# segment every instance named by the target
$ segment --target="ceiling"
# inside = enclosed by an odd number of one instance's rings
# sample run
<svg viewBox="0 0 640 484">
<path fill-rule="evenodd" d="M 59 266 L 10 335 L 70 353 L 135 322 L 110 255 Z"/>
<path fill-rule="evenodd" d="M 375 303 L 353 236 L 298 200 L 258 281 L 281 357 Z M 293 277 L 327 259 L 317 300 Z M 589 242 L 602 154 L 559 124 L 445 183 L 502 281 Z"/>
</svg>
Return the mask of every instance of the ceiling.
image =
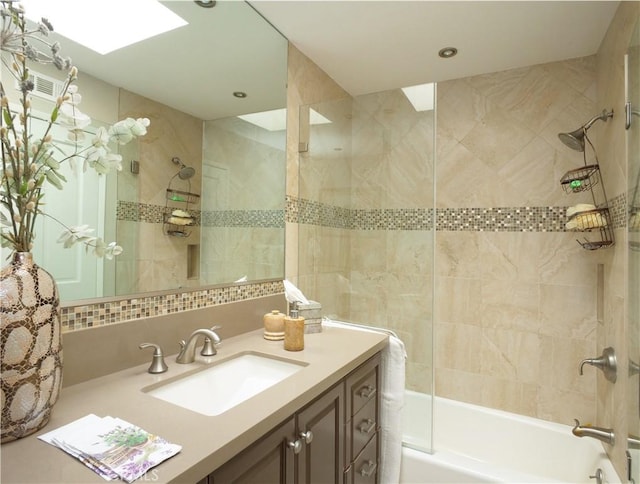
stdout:
<svg viewBox="0 0 640 484">
<path fill-rule="evenodd" d="M 284 107 L 286 100 L 286 41 L 255 13 L 255 9 L 349 93 L 357 95 L 434 81 L 438 81 L 594 54 L 597 50 L 618 5 L 613 1 L 385 1 L 344 0 L 340 1 L 268 0 L 250 0 L 249 4 L 235 0 L 219 0 L 214 8 L 204 9 L 189 0 L 162 0 L 164 4 L 186 19 L 190 25 L 102 56 L 60 37 L 64 55 L 70 55 L 80 71 L 203 119 L 214 119 Z M 458 47 L 459 55 L 450 59 L 438 58 L 438 49 L 448 46 Z M 245 99 L 233 98 L 233 91 L 245 91 L 250 95 Z"/>
<path fill-rule="evenodd" d="M 615 1 L 359 1 L 284 1 L 257 0 L 249 2 L 302 52 L 311 59 L 342 87 L 354 96 L 433 81 L 440 81 L 595 54 L 619 3 Z M 459 50 L 457 57 L 446 59 L 438 57 L 439 49 L 451 46 Z"/>
</svg>

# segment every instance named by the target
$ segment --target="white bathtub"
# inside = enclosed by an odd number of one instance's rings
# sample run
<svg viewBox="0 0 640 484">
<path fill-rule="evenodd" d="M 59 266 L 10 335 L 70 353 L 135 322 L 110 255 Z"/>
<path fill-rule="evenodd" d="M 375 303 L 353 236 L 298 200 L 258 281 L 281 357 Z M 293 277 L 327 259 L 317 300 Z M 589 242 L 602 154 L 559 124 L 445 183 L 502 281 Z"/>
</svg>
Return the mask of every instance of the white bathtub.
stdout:
<svg viewBox="0 0 640 484">
<path fill-rule="evenodd" d="M 433 432 L 433 455 L 407 447 L 421 445 L 416 429 L 421 431 L 430 426 L 428 414 L 431 397 L 407 390 L 403 418 L 405 425 L 400 484 L 443 483 L 481 483 L 485 482 L 518 483 L 596 483 L 588 477 L 595 474 L 598 468 L 602 469 L 607 483 L 621 483 L 600 442 L 590 438 L 579 438 L 572 435 L 571 426 L 558 424 L 487 408 L 436 397 L 435 402 Z"/>
</svg>

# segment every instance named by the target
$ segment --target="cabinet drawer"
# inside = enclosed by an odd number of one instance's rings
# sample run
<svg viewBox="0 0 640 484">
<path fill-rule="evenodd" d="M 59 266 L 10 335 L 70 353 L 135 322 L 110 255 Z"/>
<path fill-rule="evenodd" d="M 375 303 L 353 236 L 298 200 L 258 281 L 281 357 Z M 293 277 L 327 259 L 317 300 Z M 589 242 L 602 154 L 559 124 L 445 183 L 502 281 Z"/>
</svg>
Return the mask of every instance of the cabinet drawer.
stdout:
<svg viewBox="0 0 640 484">
<path fill-rule="evenodd" d="M 350 445 L 348 460 L 353 461 L 376 433 L 379 427 L 377 407 L 377 399 L 370 399 L 365 405 L 352 419 L 348 425 L 348 432 L 347 437 Z"/>
<path fill-rule="evenodd" d="M 377 475 L 378 459 L 378 445 L 377 434 L 369 443 L 350 467 L 345 474 L 345 484 L 374 484 L 378 482 Z"/>
<path fill-rule="evenodd" d="M 379 368 L 379 356 L 373 358 L 363 365 L 362 367 L 347 378 L 347 393 L 348 397 L 347 420 L 352 417 L 365 405 L 371 400 L 375 400 L 378 390 L 378 386 L 379 376 L 378 372 Z"/>
</svg>

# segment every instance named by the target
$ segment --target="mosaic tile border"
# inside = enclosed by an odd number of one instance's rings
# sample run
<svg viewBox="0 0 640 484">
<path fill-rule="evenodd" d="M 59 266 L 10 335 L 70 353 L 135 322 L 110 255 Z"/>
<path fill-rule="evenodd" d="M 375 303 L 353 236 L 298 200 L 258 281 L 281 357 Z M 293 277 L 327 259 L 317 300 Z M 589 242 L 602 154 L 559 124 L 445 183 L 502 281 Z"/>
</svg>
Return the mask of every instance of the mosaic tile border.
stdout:
<svg viewBox="0 0 640 484">
<path fill-rule="evenodd" d="M 240 210 L 202 211 L 189 208 L 188 212 L 195 218 L 195 226 L 199 225 L 213 227 L 222 227 L 283 228 L 285 224 L 285 210 Z M 170 207 L 134 202 L 118 201 L 116 211 L 116 220 L 121 221 L 127 221 L 153 223 L 163 223 L 165 213 L 170 213 L 175 207 Z"/>
<path fill-rule="evenodd" d="M 476 208 L 436 208 L 435 213 L 435 231 L 483 231 L 506 232 L 565 232 L 566 214 L 567 206 L 543 206 L 541 207 L 498 207 Z M 287 218 L 288 222 L 358 230 L 433 230 L 433 209 L 383 209 L 373 210 L 351 209 L 330 206 L 322 203 L 288 196 L 287 205 Z M 612 199 L 609 208 L 612 219 L 611 223 L 614 228 L 624 227 L 626 223 L 626 196 L 623 194 Z"/>
<path fill-rule="evenodd" d="M 225 211 L 214 214 L 192 211 L 205 225 L 219 226 L 284 227 L 284 222 L 309 224 L 358 230 L 433 230 L 433 209 L 411 209 L 353 210 L 289 196 L 286 196 L 286 210 Z M 284 289 L 281 281 L 269 281 L 156 296 L 144 297 L 61 308 L 61 319 L 63 332 L 67 332 L 137 319 L 164 315 L 282 293 Z M 499 207 L 495 208 L 456 208 L 436 209 L 436 231 L 463 231 L 552 232 L 565 231 L 566 207 Z M 165 206 L 118 201 L 117 220 L 140 221 L 161 224 Z M 625 227 L 628 208 L 626 204 L 627 197 L 624 193 L 611 199 L 609 206 L 613 228 Z"/>
<path fill-rule="evenodd" d="M 266 282 L 252 283 L 232 286 L 220 287 L 196 291 L 144 297 L 61 308 L 61 315 L 62 331 L 67 332 L 137 319 L 165 315 L 188 310 L 198 309 L 271 295 L 285 292 L 282 281 L 268 281 Z"/>
<path fill-rule="evenodd" d="M 207 227 L 240 227 L 263 228 L 284 228 L 285 224 L 285 210 L 225 210 L 223 211 L 208 211 L 202 213 L 202 226 Z"/>
</svg>

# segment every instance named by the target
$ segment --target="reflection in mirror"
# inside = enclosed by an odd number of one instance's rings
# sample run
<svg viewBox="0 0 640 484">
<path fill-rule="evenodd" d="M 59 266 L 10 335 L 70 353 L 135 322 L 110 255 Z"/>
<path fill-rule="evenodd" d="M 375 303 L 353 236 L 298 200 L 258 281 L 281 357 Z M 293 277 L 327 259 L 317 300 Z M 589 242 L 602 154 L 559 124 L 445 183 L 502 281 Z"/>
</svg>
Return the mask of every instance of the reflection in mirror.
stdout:
<svg viewBox="0 0 640 484">
<path fill-rule="evenodd" d="M 285 166 L 285 152 L 286 134 L 284 121 L 286 114 L 284 110 L 279 110 L 273 115 L 279 115 L 283 122 L 272 126 L 243 120 L 238 117 L 205 122 L 205 132 L 203 170 L 203 192 L 207 194 L 202 203 L 200 282 L 207 284 L 218 284 L 231 281 L 282 278 L 283 274 Z"/>
<path fill-rule="evenodd" d="M 640 118 L 637 114 L 640 110 L 640 24 L 636 24 L 626 59 L 626 65 L 627 99 L 630 124 L 627 131 L 628 194 L 628 231 L 629 245 L 628 258 L 629 262 L 628 281 L 629 289 L 628 306 L 629 338 L 628 342 L 629 356 L 629 383 L 628 406 L 629 432 L 630 437 L 640 437 L 640 366 L 640 308 L 640 252 Z M 631 476 L 634 482 L 640 482 L 640 446 L 631 444 L 630 440 L 629 450 L 632 459 Z"/>
<path fill-rule="evenodd" d="M 83 96 L 82 110 L 94 119 L 110 124 L 125 117 L 146 117 L 152 120 L 147 136 L 122 147 L 123 171 L 105 180 L 79 183 L 88 199 L 80 198 L 80 190 L 67 186 L 63 192 L 48 194 L 50 204 L 66 205 L 72 197 L 76 206 L 85 208 L 104 198 L 104 207 L 95 207 L 96 229 L 125 249 L 114 261 L 101 261 L 93 272 L 82 277 L 73 265 L 44 262 L 58 280 L 74 279 L 76 289 L 61 289 L 64 304 L 78 299 L 133 295 L 148 292 L 195 288 L 205 285 L 231 283 L 237 280 L 281 279 L 284 275 L 285 132 L 262 129 L 235 116 L 284 108 L 286 101 L 287 41 L 246 2 L 218 2 L 215 8 L 203 9 L 194 2 L 163 0 L 163 4 L 188 21 L 188 25 L 102 56 L 55 33 L 51 40 L 61 42 L 63 56 L 69 55 L 81 71 L 77 84 Z M 194 219 L 188 238 L 167 234 L 165 213 L 176 212 Z M 197 200 L 187 205 L 167 196 L 167 188 L 198 194 Z M 43 232 L 39 252 L 45 255 L 55 244 L 60 230 L 54 230 L 51 237 Z M 188 181 L 175 176 L 181 167 L 171 161 L 176 157 L 196 172 Z M 75 252 L 64 257 L 96 263 L 93 256 Z M 44 77 L 60 78 L 60 72 L 38 65 Z M 37 98 L 44 112 L 50 112 L 50 102 Z M 235 91 L 247 92 L 245 99 L 232 96 Z M 82 216 L 81 223 L 95 224 Z"/>
</svg>

